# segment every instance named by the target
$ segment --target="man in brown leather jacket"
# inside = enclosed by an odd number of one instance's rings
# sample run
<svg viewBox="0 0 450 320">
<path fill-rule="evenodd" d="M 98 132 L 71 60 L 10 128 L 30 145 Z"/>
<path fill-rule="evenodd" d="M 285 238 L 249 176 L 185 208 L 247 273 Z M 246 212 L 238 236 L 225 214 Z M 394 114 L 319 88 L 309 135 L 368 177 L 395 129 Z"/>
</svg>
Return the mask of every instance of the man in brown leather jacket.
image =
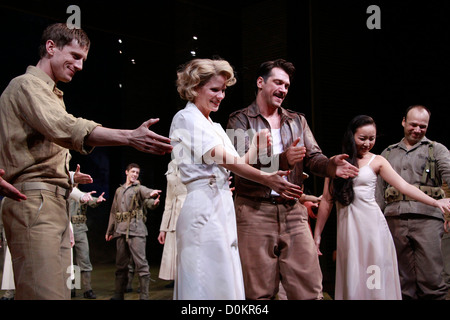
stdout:
<svg viewBox="0 0 450 320">
<path fill-rule="evenodd" d="M 244 277 L 245 290 L 247 299 L 275 299 L 281 279 L 288 299 L 322 299 L 322 276 L 317 253 L 308 223 L 308 215 L 306 207 L 294 200 L 287 201 L 266 186 L 236 176 L 235 187 L 236 196 L 235 201 L 239 247 Z M 260 67 L 257 80 L 257 99 L 248 107 L 230 114 L 227 130 L 239 154 L 247 152 L 253 133 L 267 128 L 271 130 L 273 141 L 271 149 L 260 154 L 254 166 L 264 171 L 289 170 L 288 181 L 302 186 L 303 167 L 307 167 L 312 173 L 322 177 L 328 176 L 333 177 L 337 175 L 344 178 L 355 177 L 359 170 L 345 161 L 346 155 L 339 155 L 330 159 L 323 155 L 303 115 L 299 113 L 285 109 L 281 105 L 288 92 L 290 81 L 295 69 L 292 63 L 281 59 L 263 63 Z"/>
</svg>

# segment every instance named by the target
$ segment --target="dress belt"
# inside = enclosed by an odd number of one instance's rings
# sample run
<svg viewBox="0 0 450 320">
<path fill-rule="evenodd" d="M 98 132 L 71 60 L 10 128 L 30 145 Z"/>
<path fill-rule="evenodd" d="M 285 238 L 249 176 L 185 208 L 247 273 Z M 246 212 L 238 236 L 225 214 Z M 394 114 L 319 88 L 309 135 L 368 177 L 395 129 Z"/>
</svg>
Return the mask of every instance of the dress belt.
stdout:
<svg viewBox="0 0 450 320">
<path fill-rule="evenodd" d="M 46 190 L 62 196 L 66 199 L 68 198 L 71 192 L 71 189 L 67 189 L 59 186 L 43 182 L 24 182 L 22 183 L 14 184 L 14 187 L 20 191 L 41 190 Z"/>
</svg>

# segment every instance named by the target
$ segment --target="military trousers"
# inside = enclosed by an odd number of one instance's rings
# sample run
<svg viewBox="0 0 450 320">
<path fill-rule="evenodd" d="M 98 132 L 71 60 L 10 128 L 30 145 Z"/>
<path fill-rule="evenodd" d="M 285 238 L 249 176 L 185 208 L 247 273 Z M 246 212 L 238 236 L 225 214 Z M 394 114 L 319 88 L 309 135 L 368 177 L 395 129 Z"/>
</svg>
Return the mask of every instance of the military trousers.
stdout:
<svg viewBox="0 0 450 320">
<path fill-rule="evenodd" d="M 135 271 L 140 277 L 150 275 L 149 267 L 148 262 L 146 258 L 146 236 L 129 236 L 128 241 L 125 235 L 122 235 L 117 238 L 116 245 L 116 277 L 127 278 L 129 270 L 130 256 L 133 260 L 136 268 Z"/>
<path fill-rule="evenodd" d="M 444 266 L 441 249 L 442 236 L 444 232 L 443 221 L 436 218 L 423 215 L 413 214 L 403 214 L 399 216 L 390 216 L 386 217 L 395 244 L 397 255 L 402 294 L 403 299 L 445 299 L 447 292 L 447 286 L 443 278 Z"/>
<path fill-rule="evenodd" d="M 308 222 L 307 208 L 297 202 L 293 204 L 276 204 L 268 202 L 254 200 L 237 196 L 235 202 L 239 248 L 244 280 L 246 298 L 251 300 L 268 299 L 275 299 L 281 282 L 286 292 L 287 300 L 310 300 L 323 298 L 322 289 L 322 274 L 316 248 Z"/>
<path fill-rule="evenodd" d="M 14 279 L 16 288 L 15 299 L 20 300 L 70 300 L 71 276 L 70 270 L 71 260 L 70 230 L 67 203 L 66 199 L 62 196 L 46 190 L 31 190 L 22 192 L 27 196 L 27 200 L 19 202 L 9 199 L 5 199 L 3 210 L 3 218 L 6 236 L 11 253 L 13 265 Z"/>
</svg>

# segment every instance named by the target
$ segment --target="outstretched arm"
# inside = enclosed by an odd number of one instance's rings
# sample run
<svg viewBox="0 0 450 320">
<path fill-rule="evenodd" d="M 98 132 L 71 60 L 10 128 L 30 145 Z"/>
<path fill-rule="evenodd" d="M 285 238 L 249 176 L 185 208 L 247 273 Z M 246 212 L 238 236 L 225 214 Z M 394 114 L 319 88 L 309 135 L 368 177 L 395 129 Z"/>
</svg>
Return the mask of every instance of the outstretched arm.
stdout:
<svg viewBox="0 0 450 320">
<path fill-rule="evenodd" d="M 97 126 L 86 139 L 85 143 L 90 146 L 129 146 L 143 152 L 160 155 L 171 152 L 173 147 L 170 144 L 170 139 L 166 137 L 157 134 L 149 129 L 150 126 L 158 122 L 160 119 L 150 119 L 142 124 L 138 129 L 131 130 L 113 129 Z"/>
<path fill-rule="evenodd" d="M 399 191 L 404 194 L 412 198 L 425 204 L 439 208 L 443 213 L 450 211 L 450 199 L 443 199 L 437 200 L 427 195 L 419 189 L 412 185 L 408 183 L 395 171 L 387 160 L 383 157 L 377 155 L 377 160 L 380 164 L 379 171 L 380 176 L 388 183 L 393 186 Z"/>
<path fill-rule="evenodd" d="M 293 199 L 297 199 L 301 196 L 302 192 L 300 187 L 285 180 L 282 176 L 286 175 L 288 172 L 279 171 L 275 173 L 268 174 L 242 162 L 239 158 L 233 156 L 226 152 L 224 148 L 220 145 L 213 148 L 209 153 L 214 161 L 229 170 L 245 178 L 268 186 L 279 194 L 284 198 L 292 200 Z"/>
<path fill-rule="evenodd" d="M 349 156 L 345 154 L 341 154 L 339 155 L 334 156 L 330 158 L 329 167 L 329 177 L 333 178 L 337 176 L 345 179 L 352 178 L 357 176 L 359 172 L 359 169 L 351 164 L 347 161 L 346 160 Z"/>
</svg>

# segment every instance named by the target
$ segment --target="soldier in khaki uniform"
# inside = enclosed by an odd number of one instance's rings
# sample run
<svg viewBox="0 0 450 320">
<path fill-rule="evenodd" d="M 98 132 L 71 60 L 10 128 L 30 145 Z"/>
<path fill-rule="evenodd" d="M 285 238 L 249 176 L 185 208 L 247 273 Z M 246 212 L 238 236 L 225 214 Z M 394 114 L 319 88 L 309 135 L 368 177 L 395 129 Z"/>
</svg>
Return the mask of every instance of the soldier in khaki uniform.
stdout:
<svg viewBox="0 0 450 320">
<path fill-rule="evenodd" d="M 87 234 L 88 229 L 87 224 L 87 207 L 95 208 L 102 202 L 106 201 L 103 193 L 98 197 L 90 197 L 92 200 L 85 201 L 78 199 L 69 198 L 69 210 L 73 227 L 74 241 L 75 239 L 74 251 L 76 259 L 76 263 L 80 269 L 81 275 L 81 283 L 84 291 L 83 294 L 84 298 L 91 299 L 96 299 L 96 296 L 91 287 L 91 278 L 92 266 L 89 255 L 89 244 Z M 95 191 L 87 193 L 87 194 L 95 193 Z M 77 189 L 76 185 L 73 190 Z"/>
<path fill-rule="evenodd" d="M 127 166 L 126 172 L 126 182 L 116 190 L 110 213 L 110 218 L 105 238 L 107 242 L 116 237 L 116 262 L 115 285 L 115 293 L 111 300 L 123 300 L 128 280 L 130 256 L 134 261 L 139 278 L 140 288 L 140 300 L 148 300 L 148 292 L 150 277 L 150 273 L 148 263 L 146 257 L 146 243 L 147 229 L 145 224 L 146 220 L 143 209 L 145 199 L 155 198 L 159 198 L 161 190 L 155 190 L 147 188 L 139 183 L 140 167 L 136 164 L 132 163 Z"/>
<path fill-rule="evenodd" d="M 96 146 L 131 146 L 146 153 L 163 154 L 172 150 L 169 139 L 158 135 L 148 129 L 150 125 L 156 123 L 159 119 L 150 119 L 134 130 L 123 130 L 106 128 L 95 122 L 80 118 L 76 118 L 66 112 L 62 91 L 56 87 L 58 82 L 70 82 L 75 74 L 82 69 L 90 48 L 90 40 L 82 29 L 69 29 L 63 22 L 49 26 L 43 33 L 39 50 L 40 58 L 36 66 L 29 66 L 25 74 L 17 77 L 11 81 L 0 97 L 0 167 L 6 172 L 2 178 L 26 196 L 26 201 L 19 202 L 6 198 L 3 209 L 3 218 L 6 236 L 12 256 L 16 290 L 16 299 L 70 299 L 70 258 L 71 254 L 69 219 L 66 200 L 71 192 L 69 173 L 70 148 L 86 155 Z"/>
<path fill-rule="evenodd" d="M 441 242 L 444 231 L 444 214 L 438 209 L 412 200 L 402 194 L 379 178 L 377 189 L 377 201 L 384 212 L 396 246 L 403 299 L 444 299 L 447 293 L 447 286 L 442 276 L 444 269 L 441 247 Z M 437 142 L 431 141 L 425 137 L 431 115 L 429 110 L 423 106 L 411 106 L 407 111 L 402 123 L 405 136 L 399 143 L 390 146 L 384 150 L 382 154 L 390 163 L 394 169 L 405 181 L 416 186 L 429 195 L 437 199 L 444 198 L 445 194 L 441 187 L 443 182 L 450 183 L 450 155 L 448 149 L 443 145 Z"/>
</svg>

